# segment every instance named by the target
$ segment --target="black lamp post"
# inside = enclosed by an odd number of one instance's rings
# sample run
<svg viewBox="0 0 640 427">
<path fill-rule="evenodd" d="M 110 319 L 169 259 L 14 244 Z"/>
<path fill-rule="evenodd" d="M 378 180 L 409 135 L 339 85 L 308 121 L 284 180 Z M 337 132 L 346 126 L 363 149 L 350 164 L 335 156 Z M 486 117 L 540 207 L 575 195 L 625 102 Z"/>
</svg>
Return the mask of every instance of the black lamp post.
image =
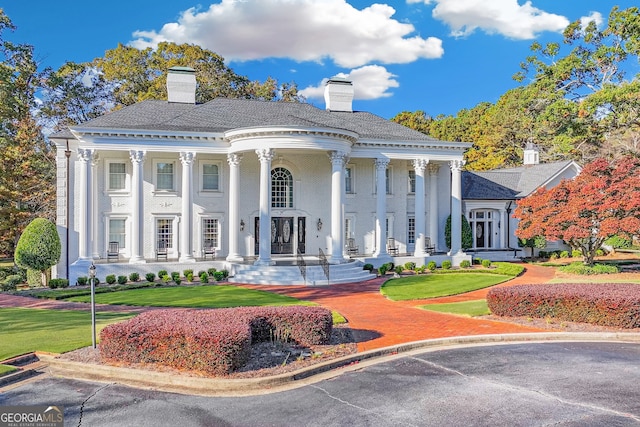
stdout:
<svg viewBox="0 0 640 427">
<path fill-rule="evenodd" d="M 93 262 L 89 268 L 89 275 L 91 294 L 91 307 L 92 329 L 92 346 L 95 350 L 96 346 L 96 325 L 95 302 L 95 286 L 96 268 Z"/>
</svg>

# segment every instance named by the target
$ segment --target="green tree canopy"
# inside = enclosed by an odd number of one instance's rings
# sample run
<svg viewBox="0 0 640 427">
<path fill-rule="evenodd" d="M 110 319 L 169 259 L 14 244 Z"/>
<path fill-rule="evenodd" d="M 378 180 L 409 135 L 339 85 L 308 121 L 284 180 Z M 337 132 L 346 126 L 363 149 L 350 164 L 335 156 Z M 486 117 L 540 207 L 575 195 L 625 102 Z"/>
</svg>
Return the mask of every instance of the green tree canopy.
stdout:
<svg viewBox="0 0 640 427">
<path fill-rule="evenodd" d="M 19 240 L 15 250 L 14 259 L 17 265 L 21 267 L 41 271 L 43 279 L 43 284 L 46 284 L 46 271 L 60 260 L 61 252 L 61 244 L 56 227 L 51 221 L 43 218 L 36 218 L 25 228 Z"/>
</svg>

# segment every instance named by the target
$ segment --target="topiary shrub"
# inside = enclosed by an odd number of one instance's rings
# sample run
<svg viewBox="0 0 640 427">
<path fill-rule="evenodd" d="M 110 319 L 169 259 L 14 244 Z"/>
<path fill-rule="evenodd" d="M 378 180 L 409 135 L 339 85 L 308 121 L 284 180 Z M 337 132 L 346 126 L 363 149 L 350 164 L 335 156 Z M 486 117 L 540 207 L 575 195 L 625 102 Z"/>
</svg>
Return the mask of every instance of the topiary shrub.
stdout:
<svg viewBox="0 0 640 427">
<path fill-rule="evenodd" d="M 191 272 L 189 273 L 185 276 L 185 277 L 188 283 L 189 282 L 193 282 L 193 273 Z"/>
<path fill-rule="evenodd" d="M 161 270 L 159 271 L 158 272 L 158 277 L 160 278 L 164 278 L 164 276 L 168 275 L 168 272 L 165 270 Z"/>
<path fill-rule="evenodd" d="M 389 262 L 385 264 L 387 269 L 387 271 L 391 271 L 395 269 L 395 264 L 393 262 Z"/>
<path fill-rule="evenodd" d="M 473 245 L 473 236 L 471 228 L 469 223 L 466 217 L 463 214 L 461 217 L 462 222 L 461 237 L 461 244 L 463 249 L 471 248 Z M 445 228 L 445 241 L 448 248 L 451 248 L 451 215 L 449 215 L 446 221 Z"/>
<path fill-rule="evenodd" d="M 110 274 L 105 277 L 106 284 L 112 285 L 116 283 L 116 275 L 114 274 Z"/>
<path fill-rule="evenodd" d="M 388 270 L 387 265 L 388 264 L 382 264 L 382 265 L 378 267 L 378 275 L 380 276 L 384 276 Z"/>
<path fill-rule="evenodd" d="M 562 250 L 564 251 L 561 251 L 559 255 L 560 257 L 560 258 L 564 259 L 565 258 L 569 258 L 569 252 L 566 250 Z"/>
<path fill-rule="evenodd" d="M 185 278 L 190 275 L 193 276 L 194 271 L 192 270 L 194 269 L 186 269 L 183 271 L 183 275 Z"/>
<path fill-rule="evenodd" d="M 452 265 L 451 261 L 449 260 L 445 260 L 443 261 L 442 262 L 441 267 L 443 270 L 447 270 L 451 269 Z"/>
<path fill-rule="evenodd" d="M 218 271 L 214 272 L 214 276 L 213 276 L 216 281 L 222 281 L 226 279 L 226 275 L 224 270 L 220 271 Z"/>
<path fill-rule="evenodd" d="M 572 250 L 571 255 L 572 258 L 577 258 L 582 257 L 582 252 L 579 250 Z"/>
<path fill-rule="evenodd" d="M 394 272 L 399 275 L 404 271 L 404 267 L 400 265 L 399 265 L 395 267 Z"/>
<path fill-rule="evenodd" d="M 47 276 L 46 271 L 52 266 L 59 262 L 61 254 L 61 245 L 55 224 L 48 220 L 43 218 L 36 218 L 25 228 L 17 243 L 14 255 L 14 260 L 17 265 L 21 267 L 41 271 L 41 286 L 47 286 Z"/>
<path fill-rule="evenodd" d="M 176 280 L 180 280 L 180 276 L 181 277 L 179 272 L 172 272 L 171 275 L 172 280 L 175 282 Z"/>
<path fill-rule="evenodd" d="M 367 263 L 363 265 L 363 270 L 369 270 L 367 271 L 372 272 L 374 268 L 373 264 Z"/>
<path fill-rule="evenodd" d="M 207 271 L 209 275 L 209 276 L 213 277 L 215 273 L 218 270 L 215 268 L 209 268 Z"/>
<path fill-rule="evenodd" d="M 409 271 L 414 271 L 416 267 L 415 263 L 413 262 L 408 262 L 404 264 L 404 268 Z"/>
<path fill-rule="evenodd" d="M 154 282 L 155 280 L 155 274 L 151 272 L 145 275 L 146 280 L 149 282 Z"/>
<path fill-rule="evenodd" d="M 55 279 L 50 279 L 48 284 L 49 288 L 53 289 L 60 288 L 67 288 L 69 285 L 69 281 L 68 279 L 60 278 L 53 278 Z"/>
<path fill-rule="evenodd" d="M 201 284 L 202 283 L 209 283 L 209 277 L 207 273 L 207 272 L 202 271 L 199 276 Z"/>
<path fill-rule="evenodd" d="M 81 276 L 77 278 L 77 285 L 80 286 L 84 286 L 88 284 L 88 277 L 84 276 Z"/>
<path fill-rule="evenodd" d="M 129 276 L 129 280 L 133 282 L 138 282 L 140 280 L 140 276 L 139 273 L 135 272 L 132 272 Z"/>
<path fill-rule="evenodd" d="M 17 274 L 13 274 L 15 275 L 10 275 L 5 278 L 2 283 L 2 291 L 14 291 L 17 289 L 17 285 L 23 282 L 22 276 Z"/>
<path fill-rule="evenodd" d="M 462 262 L 461 260 L 460 267 L 463 268 L 470 268 L 471 266 L 471 261 L 467 260 L 463 260 Z"/>
<path fill-rule="evenodd" d="M 492 264 L 491 260 L 485 259 L 483 260 L 482 261 L 482 266 L 485 268 L 490 268 Z"/>
<path fill-rule="evenodd" d="M 165 274 L 165 275 L 161 277 L 161 280 L 165 283 L 169 283 L 172 279 L 170 278 L 172 277 L 167 274 Z"/>
<path fill-rule="evenodd" d="M 427 268 L 432 272 L 436 270 L 437 266 L 436 262 L 435 261 L 431 261 L 427 264 Z"/>
<path fill-rule="evenodd" d="M 117 278 L 117 280 L 118 284 L 123 285 L 127 283 L 128 279 L 129 278 L 125 275 L 119 275 Z"/>
</svg>

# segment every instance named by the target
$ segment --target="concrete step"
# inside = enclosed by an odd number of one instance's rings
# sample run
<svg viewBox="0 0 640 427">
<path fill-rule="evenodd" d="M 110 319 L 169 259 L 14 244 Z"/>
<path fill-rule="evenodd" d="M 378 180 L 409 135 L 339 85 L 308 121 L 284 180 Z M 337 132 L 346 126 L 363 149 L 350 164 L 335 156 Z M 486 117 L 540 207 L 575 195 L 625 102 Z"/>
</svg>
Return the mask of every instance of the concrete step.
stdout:
<svg viewBox="0 0 640 427">
<path fill-rule="evenodd" d="M 376 277 L 367 271 L 362 269 L 362 263 L 356 262 L 351 262 L 343 264 L 333 264 L 329 266 L 329 282 L 321 265 L 310 265 L 306 266 L 306 280 L 304 279 L 298 266 L 283 266 L 279 265 L 271 266 L 237 265 L 234 269 L 234 276 L 229 278 L 229 282 L 236 283 L 282 285 L 304 285 L 315 286 L 331 284 L 338 284 L 359 282 L 369 280 Z"/>
<path fill-rule="evenodd" d="M 0 362 L 1 364 L 13 366 L 18 370 L 6 375 L 0 376 L 0 388 L 20 382 L 34 377 L 43 374 L 47 364 L 39 359 L 35 353 L 30 353 Z"/>
</svg>

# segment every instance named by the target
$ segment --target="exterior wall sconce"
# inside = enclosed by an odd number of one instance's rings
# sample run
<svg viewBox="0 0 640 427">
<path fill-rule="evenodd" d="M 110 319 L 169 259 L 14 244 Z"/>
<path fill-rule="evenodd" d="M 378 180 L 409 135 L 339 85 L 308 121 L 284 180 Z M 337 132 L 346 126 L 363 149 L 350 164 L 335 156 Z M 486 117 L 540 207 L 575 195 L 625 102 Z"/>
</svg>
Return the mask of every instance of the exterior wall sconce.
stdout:
<svg viewBox="0 0 640 427">
<path fill-rule="evenodd" d="M 318 217 L 317 225 L 317 229 L 319 232 L 322 228 L 323 224 L 321 219 L 319 218 Z"/>
<path fill-rule="evenodd" d="M 241 219 L 240 222 L 240 231 L 244 231 L 245 225 L 245 223 L 243 219 Z"/>
</svg>

